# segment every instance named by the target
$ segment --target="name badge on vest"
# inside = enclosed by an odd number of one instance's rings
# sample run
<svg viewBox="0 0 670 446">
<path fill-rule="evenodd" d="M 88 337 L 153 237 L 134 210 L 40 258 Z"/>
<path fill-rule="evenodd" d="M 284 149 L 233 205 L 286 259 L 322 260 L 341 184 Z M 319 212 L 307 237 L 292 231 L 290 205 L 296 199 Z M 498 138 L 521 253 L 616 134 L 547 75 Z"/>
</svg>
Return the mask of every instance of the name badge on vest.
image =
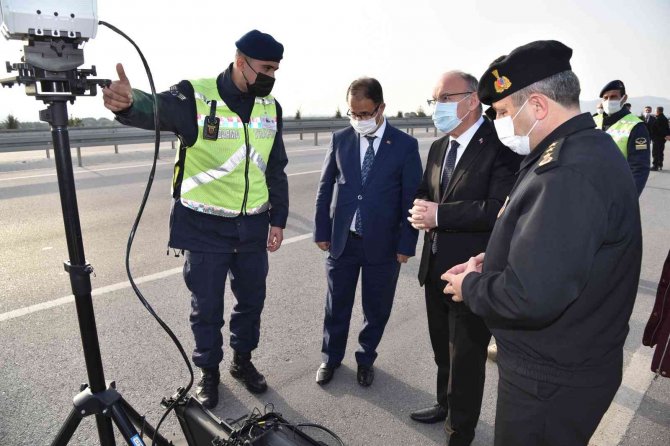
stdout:
<svg viewBox="0 0 670 446">
<path fill-rule="evenodd" d="M 206 116 L 204 121 L 203 130 L 203 139 L 208 140 L 216 140 L 218 139 L 220 119 L 216 115 L 216 100 L 211 100 L 210 115 Z"/>
</svg>

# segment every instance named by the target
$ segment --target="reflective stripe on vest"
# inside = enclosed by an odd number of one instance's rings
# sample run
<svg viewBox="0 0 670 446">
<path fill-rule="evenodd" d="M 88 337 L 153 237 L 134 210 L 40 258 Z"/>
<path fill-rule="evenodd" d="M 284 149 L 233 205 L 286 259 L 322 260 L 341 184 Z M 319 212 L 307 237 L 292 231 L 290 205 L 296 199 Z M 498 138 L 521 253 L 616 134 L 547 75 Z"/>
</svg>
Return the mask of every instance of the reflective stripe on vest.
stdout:
<svg viewBox="0 0 670 446">
<path fill-rule="evenodd" d="M 199 212 L 228 217 L 235 217 L 241 214 L 259 214 L 269 209 L 269 194 L 265 178 L 267 163 L 277 130 L 277 116 L 275 103 L 273 97 L 256 98 L 248 124 L 244 124 L 238 115 L 231 111 L 219 96 L 215 78 L 191 81 L 194 88 L 198 128 L 198 138 L 194 145 L 185 149 L 185 155 L 178 156 L 172 188 L 178 188 L 177 195 L 183 205 Z M 216 101 L 216 116 L 220 119 L 218 140 L 207 140 L 203 138 L 204 118 L 210 114 L 210 105 L 212 100 Z"/>
<path fill-rule="evenodd" d="M 621 152 L 627 159 L 628 153 L 628 142 L 630 134 L 635 126 L 637 124 L 642 122 L 639 118 L 631 113 L 624 116 L 612 125 L 606 130 L 606 133 L 610 134 Z M 603 123 L 603 115 L 599 115 L 594 118 L 598 129 L 602 129 Z"/>
</svg>

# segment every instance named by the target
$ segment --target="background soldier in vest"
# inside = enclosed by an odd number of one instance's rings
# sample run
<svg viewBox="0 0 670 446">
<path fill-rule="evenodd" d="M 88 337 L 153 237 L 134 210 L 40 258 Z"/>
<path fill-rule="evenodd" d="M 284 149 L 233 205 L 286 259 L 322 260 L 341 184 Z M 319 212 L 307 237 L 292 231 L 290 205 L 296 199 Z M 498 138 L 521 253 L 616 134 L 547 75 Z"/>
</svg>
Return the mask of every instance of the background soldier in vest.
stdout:
<svg viewBox="0 0 670 446">
<path fill-rule="evenodd" d="M 261 393 L 267 389 L 266 380 L 251 363 L 251 353 L 258 345 L 261 312 L 264 304 L 268 269 L 268 251 L 275 252 L 281 245 L 288 212 L 288 181 L 284 170 L 288 161 L 282 138 L 282 110 L 270 94 L 284 47 L 270 35 L 254 30 L 241 37 L 236 43 L 237 50 L 234 62 L 215 78 L 180 82 L 158 96 L 161 130 L 175 132 L 181 143 L 174 170 L 173 193 L 169 247 L 187 252 L 183 278 L 192 295 L 190 321 L 195 340 L 195 347 L 192 357 L 194 364 L 202 370 L 202 378 L 196 388 L 196 394 L 206 408 L 213 408 L 218 404 L 219 364 L 223 358 L 223 298 L 226 278 L 230 272 L 232 290 L 236 298 L 230 321 L 230 344 L 235 353 L 229 372 L 252 392 Z M 154 129 L 153 101 L 149 94 L 132 88 L 122 66 L 117 64 L 119 79 L 103 91 L 105 107 L 114 112 L 121 123 L 147 129 Z"/>
<path fill-rule="evenodd" d="M 601 91 L 599 96 L 603 101 L 604 113 L 594 117 L 597 127 L 611 135 L 622 153 L 627 159 L 637 187 L 638 195 L 642 193 L 649 175 L 650 167 L 650 137 L 644 122 L 634 115 L 622 105 L 626 100 L 627 96 L 623 82 L 619 80 L 615 80 L 608 83 Z"/>
</svg>

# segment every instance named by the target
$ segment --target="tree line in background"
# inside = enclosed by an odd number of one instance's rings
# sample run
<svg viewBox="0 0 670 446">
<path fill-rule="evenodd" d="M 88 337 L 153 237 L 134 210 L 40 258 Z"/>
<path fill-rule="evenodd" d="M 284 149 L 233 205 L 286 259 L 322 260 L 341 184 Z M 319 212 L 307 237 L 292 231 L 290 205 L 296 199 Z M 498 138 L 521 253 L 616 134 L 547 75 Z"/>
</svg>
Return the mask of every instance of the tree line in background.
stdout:
<svg viewBox="0 0 670 446">
<path fill-rule="evenodd" d="M 28 129 L 48 129 L 50 124 L 38 121 L 36 122 L 20 122 L 13 114 L 8 114 L 4 120 L 0 122 L 0 129 L 5 130 Z M 68 127 L 95 127 L 121 125 L 107 118 L 78 118 L 71 115 L 68 121 Z"/>
<path fill-rule="evenodd" d="M 419 106 L 416 112 L 412 112 L 404 113 L 402 111 L 398 111 L 396 115 L 397 118 L 410 117 L 426 117 L 427 115 L 423 109 L 423 107 Z M 334 115 L 334 119 L 339 119 L 343 117 L 341 111 L 338 106 Z M 301 109 L 299 107 L 294 115 L 294 119 L 298 120 L 302 119 Z"/>
<path fill-rule="evenodd" d="M 6 118 L 0 122 L 0 129 L 6 130 L 27 129 L 48 129 L 50 124 L 43 122 L 20 122 L 13 114 L 8 114 Z M 99 127 L 121 125 L 113 120 L 106 118 L 78 118 L 71 115 L 68 121 L 68 127 Z M 427 115 L 420 105 L 416 112 L 403 113 L 402 111 L 397 111 L 396 118 L 411 117 L 426 117 Z M 341 111 L 338 106 L 333 118 L 339 119 L 343 117 Z M 295 114 L 294 119 L 298 120 L 303 118 L 299 107 Z"/>
</svg>

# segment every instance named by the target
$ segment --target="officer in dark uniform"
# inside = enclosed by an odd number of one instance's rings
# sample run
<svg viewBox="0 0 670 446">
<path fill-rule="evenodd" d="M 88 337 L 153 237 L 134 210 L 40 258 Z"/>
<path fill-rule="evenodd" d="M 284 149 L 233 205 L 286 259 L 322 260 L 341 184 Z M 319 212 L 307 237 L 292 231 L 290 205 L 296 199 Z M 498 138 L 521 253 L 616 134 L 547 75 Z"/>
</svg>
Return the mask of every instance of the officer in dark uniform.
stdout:
<svg viewBox="0 0 670 446">
<path fill-rule="evenodd" d="M 634 178 L 639 195 L 641 194 L 648 178 L 650 169 L 650 137 L 649 132 L 643 121 L 631 113 L 629 108 L 622 105 L 627 98 L 625 86 L 621 80 L 614 80 L 605 85 L 598 96 L 602 99 L 604 114 L 594 117 L 597 127 L 610 134 L 621 151 L 627 159 Z"/>
<path fill-rule="evenodd" d="M 279 249 L 288 215 L 288 181 L 284 170 L 288 161 L 282 137 L 282 110 L 270 95 L 284 47 L 270 35 L 253 30 L 237 40 L 235 61 L 215 79 L 180 82 L 158 96 L 161 130 L 174 132 L 180 140 L 179 156 L 175 166 L 169 247 L 187 252 L 183 278 L 192 294 L 191 326 L 195 337 L 195 347 L 192 357 L 194 364 L 202 369 L 202 378 L 196 388 L 196 394 L 205 407 L 212 408 L 218 404 L 219 364 L 223 358 L 223 298 L 226 276 L 230 274 L 231 288 L 237 301 L 232 311 L 230 323 L 231 335 L 230 344 L 234 352 L 230 373 L 254 393 L 264 392 L 267 386 L 264 376 L 258 372 L 251 361 L 251 352 L 258 346 L 260 318 L 266 294 L 266 278 L 268 271 L 268 253 Z M 149 94 L 132 88 L 120 64 L 116 66 L 120 79 L 104 90 L 105 106 L 114 112 L 121 123 L 147 129 L 154 129 L 153 99 Z"/>
<path fill-rule="evenodd" d="M 444 293 L 455 293 L 454 300 L 462 300 L 476 314 L 482 316 L 498 342 L 499 381 L 494 444 L 501 445 L 587 445 L 622 381 L 624 343 L 639 281 L 642 247 L 638 196 L 630 169 L 610 136 L 596 129 L 592 116 L 579 110 L 579 81 L 569 66 L 572 50 L 558 41 L 536 41 L 518 48 L 502 59 L 496 60 L 481 78 L 479 92 L 482 103 L 493 105 L 498 115 L 494 122 L 500 140 L 518 153 L 526 153 L 516 183 L 499 214 L 485 253 L 451 269 L 441 277 L 449 283 Z"/>
</svg>

